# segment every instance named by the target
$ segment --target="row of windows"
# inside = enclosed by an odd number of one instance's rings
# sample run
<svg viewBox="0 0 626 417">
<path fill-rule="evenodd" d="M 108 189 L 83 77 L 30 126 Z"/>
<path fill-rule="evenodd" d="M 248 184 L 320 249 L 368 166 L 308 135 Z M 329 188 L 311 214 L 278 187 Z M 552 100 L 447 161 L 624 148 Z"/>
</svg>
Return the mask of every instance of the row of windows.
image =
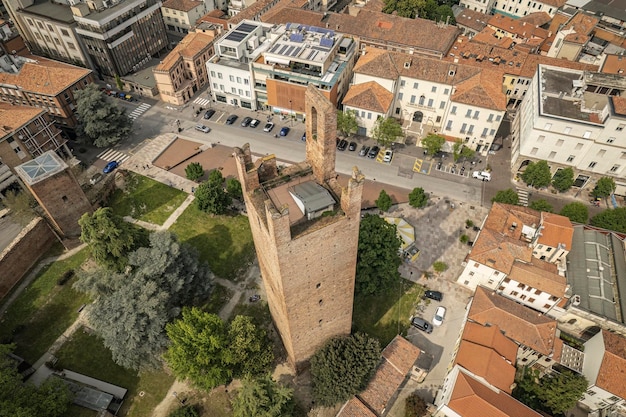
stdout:
<svg viewBox="0 0 626 417">
<path fill-rule="evenodd" d="M 610 168 L 609 172 L 613 173 L 618 172 L 621 166 L 619 164 L 615 164 Z M 553 151 L 549 153 L 548 159 L 554 159 L 557 155 L 557 151 Z M 566 161 L 567 163 L 571 163 L 575 160 L 575 155 L 569 155 Z M 531 150 L 530 155 L 537 155 L 539 148 L 537 147 L 533 147 Z M 588 168 L 593 168 L 597 165 L 597 161 L 593 161 L 589 163 Z M 596 156 L 602 157 L 605 155 L 606 151 L 601 149 Z M 626 152 L 622 152 L 620 159 L 626 159 Z"/>
<path fill-rule="evenodd" d="M 419 84 L 418 82 L 414 82 L 413 85 L 413 89 L 417 90 L 419 88 Z M 404 87 L 406 86 L 406 82 L 405 80 L 401 80 L 400 83 L 400 87 Z M 437 87 L 436 86 L 432 86 L 431 88 L 431 92 L 434 93 L 438 92 L 437 91 Z M 450 90 L 448 89 L 450 88 L 445 88 L 444 91 L 444 95 L 448 95 Z"/>
<path fill-rule="evenodd" d="M 236 94 L 240 96 L 244 96 L 249 97 L 251 96 L 249 90 L 245 90 L 234 88 L 236 87 L 231 87 L 231 92 L 232 94 Z M 214 82 L 213 85 L 213 89 L 225 92 L 225 86 L 222 84 L 218 84 Z"/>
</svg>

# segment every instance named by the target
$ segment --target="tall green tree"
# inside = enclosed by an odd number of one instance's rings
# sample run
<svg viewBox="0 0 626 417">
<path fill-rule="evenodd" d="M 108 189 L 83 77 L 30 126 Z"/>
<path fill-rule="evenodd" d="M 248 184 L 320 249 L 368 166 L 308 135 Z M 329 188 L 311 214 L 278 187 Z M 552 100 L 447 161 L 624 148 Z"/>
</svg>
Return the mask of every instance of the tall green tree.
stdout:
<svg viewBox="0 0 626 417">
<path fill-rule="evenodd" d="M 35 200 L 29 192 L 25 190 L 19 191 L 9 190 L 6 194 L 5 198 L 2 202 L 6 208 L 11 211 L 11 219 L 22 226 L 28 225 L 36 215 L 35 209 L 36 205 Z"/>
<path fill-rule="evenodd" d="M 395 118 L 385 117 L 379 117 L 376 121 L 371 133 L 372 137 L 376 140 L 377 143 L 384 147 L 388 147 L 392 143 L 396 142 L 398 137 L 402 137 L 403 135 L 402 127 Z"/>
<path fill-rule="evenodd" d="M 421 143 L 423 147 L 427 150 L 431 157 L 434 157 L 434 155 L 441 151 L 445 142 L 445 138 L 442 136 L 430 133 L 426 137 L 422 139 Z"/>
<path fill-rule="evenodd" d="M 463 142 L 459 139 L 454 142 L 453 147 L 453 158 L 454 162 L 456 162 L 460 159 L 461 155 L 461 151 L 463 147 Z"/>
<path fill-rule="evenodd" d="M 81 275 L 74 286 L 78 290 L 92 295 L 96 300 L 89 311 L 89 323 L 103 339 L 105 346 L 111 350 L 113 359 L 118 364 L 130 369 L 157 368 L 162 365 L 159 359 L 168 342 L 165 330 L 166 324 L 178 315 L 182 306 L 204 301 L 210 292 L 213 276 L 207 266 L 199 261 L 197 254 L 191 247 L 179 244 L 170 232 L 156 232 L 151 234 L 149 247 L 142 247 L 131 253 L 128 258 L 128 266 L 123 273 L 112 273 L 102 268 Z"/>
<path fill-rule="evenodd" d="M 125 109 L 117 107 L 117 104 L 107 99 L 105 95 L 100 91 L 94 82 L 81 90 L 74 92 L 79 123 L 77 131 L 79 138 L 85 142 L 100 148 L 107 147 L 115 144 L 129 135 L 132 129 L 132 121 L 126 114 Z"/>
<path fill-rule="evenodd" d="M 364 389 L 373 375 L 380 360 L 380 346 L 379 341 L 362 333 L 349 336 L 341 336 L 330 339 L 314 355 L 311 359 L 311 373 L 313 385 L 313 395 L 317 403 L 324 406 L 331 406 L 347 400 Z"/>
<path fill-rule="evenodd" d="M 523 173 L 521 177 L 524 182 L 528 185 L 535 188 L 540 188 L 547 187 L 551 182 L 551 173 L 547 161 L 542 160 L 537 162 L 530 162 Z"/>
<path fill-rule="evenodd" d="M 543 212 L 546 212 L 553 213 L 553 206 L 544 199 L 541 199 L 533 201 L 529 204 L 529 208 Z"/>
<path fill-rule="evenodd" d="M 409 195 L 409 204 L 413 207 L 418 208 L 422 208 L 427 206 L 429 199 L 429 195 L 425 192 L 423 188 L 418 187 L 413 189 Z"/>
<path fill-rule="evenodd" d="M 519 202 L 519 197 L 516 191 L 511 188 L 507 189 L 498 191 L 491 201 L 496 202 L 507 204 L 517 205 Z"/>
<path fill-rule="evenodd" d="M 229 346 L 225 356 L 227 362 L 233 364 L 233 371 L 235 376 L 240 376 L 246 374 L 255 375 L 259 375 L 268 370 L 274 359 L 272 345 L 265 330 L 255 325 L 249 316 L 238 315 L 228 324 L 228 334 Z"/>
<path fill-rule="evenodd" d="M 368 214 L 361 220 L 358 245 L 356 279 L 356 289 L 358 293 L 367 295 L 381 292 L 391 284 L 400 278 L 398 269 L 402 261 L 399 252 L 401 245 L 400 239 L 397 235 L 396 226 L 387 222 L 381 217 Z"/>
<path fill-rule="evenodd" d="M 608 209 L 598 214 L 591 219 L 591 225 L 622 233 L 626 233 L 626 207 L 620 207 L 613 209 Z"/>
<path fill-rule="evenodd" d="M 556 172 L 552 180 L 552 186 L 557 190 L 561 192 L 567 191 L 574 183 L 574 172 L 572 168 L 568 167 Z"/>
<path fill-rule="evenodd" d="M 80 240 L 88 245 L 91 254 L 94 260 L 102 267 L 116 271 L 122 271 L 126 266 L 128 262 L 128 254 L 139 247 L 147 244 L 147 237 L 143 231 L 134 227 L 130 224 L 124 221 L 121 217 L 114 214 L 111 208 L 107 207 L 97 209 L 93 214 L 86 213 L 80 218 L 78 223 L 81 227 L 81 233 Z"/>
<path fill-rule="evenodd" d="M 602 177 L 597 181 L 596 185 L 593 190 L 592 193 L 595 197 L 606 198 L 615 191 L 616 187 L 615 181 L 610 177 Z"/>
<path fill-rule="evenodd" d="M 228 192 L 224 189 L 223 184 L 224 180 L 222 174 L 219 170 L 214 170 L 209 173 L 209 177 L 207 181 L 199 185 L 194 194 L 197 207 L 201 210 L 209 213 L 218 215 L 223 214 L 226 212 L 232 203 L 232 199 Z"/>
<path fill-rule="evenodd" d="M 559 214 L 569 218 L 571 221 L 586 224 L 588 219 L 589 214 L 587 206 L 582 203 L 578 202 L 573 202 L 568 204 L 563 207 Z"/>
<path fill-rule="evenodd" d="M 356 111 L 352 110 L 347 110 L 345 111 L 338 111 L 337 116 L 337 129 L 342 132 L 343 135 L 347 137 L 350 136 L 358 131 L 358 124 L 356 118 Z"/>
<path fill-rule="evenodd" d="M 240 201 L 244 200 L 243 199 L 242 187 L 240 182 L 237 179 L 233 178 L 229 178 L 226 182 L 226 190 L 229 195 L 232 199 L 236 199 Z"/>
<path fill-rule="evenodd" d="M 263 376 L 255 379 L 247 377 L 242 380 L 242 385 L 232 403 L 234 417 L 248 417 L 252 416 L 261 417 L 293 417 L 294 407 L 293 390 L 277 383 L 269 373 Z"/>
<path fill-rule="evenodd" d="M 192 162 L 186 166 L 185 171 L 187 179 L 191 180 L 192 181 L 196 181 L 201 178 L 204 174 L 204 169 L 200 163 L 196 162 Z"/>
<path fill-rule="evenodd" d="M 390 209 L 393 203 L 391 198 L 386 192 L 383 188 L 379 194 L 378 198 L 375 202 L 376 206 L 381 210 L 386 212 Z"/>
<path fill-rule="evenodd" d="M 38 387 L 30 383 L 24 383 L 21 376 L 18 372 L 15 362 L 8 355 L 14 351 L 14 345 L 0 345 L 0 417 L 61 417 L 67 415 L 67 411 L 73 397 L 67 385 L 58 378 L 53 376 L 47 379 L 43 384 Z"/>
<path fill-rule="evenodd" d="M 427 415 L 428 411 L 428 407 L 426 402 L 416 391 L 406 398 L 405 403 L 405 417 L 422 417 Z"/>
</svg>

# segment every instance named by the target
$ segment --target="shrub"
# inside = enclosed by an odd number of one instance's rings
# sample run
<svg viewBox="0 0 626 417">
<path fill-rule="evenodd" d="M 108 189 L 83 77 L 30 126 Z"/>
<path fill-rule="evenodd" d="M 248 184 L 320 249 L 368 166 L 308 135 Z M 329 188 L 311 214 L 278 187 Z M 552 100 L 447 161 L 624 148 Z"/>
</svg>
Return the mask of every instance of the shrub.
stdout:
<svg viewBox="0 0 626 417">
<path fill-rule="evenodd" d="M 427 411 L 427 405 L 424 399 L 417 394 L 418 393 L 413 393 L 406 398 L 405 403 L 405 417 L 422 417 L 426 415 Z"/>
<path fill-rule="evenodd" d="M 460 240 L 461 243 L 465 244 L 469 241 L 469 237 L 467 235 L 463 234 L 464 235 L 461 235 L 459 240 Z"/>
<path fill-rule="evenodd" d="M 448 269 L 448 265 L 445 262 L 439 261 L 433 263 L 433 269 L 434 269 L 436 273 L 440 273 L 444 272 Z"/>
<path fill-rule="evenodd" d="M 186 168 L 185 169 L 186 176 L 188 179 L 192 181 L 196 181 L 204 175 L 204 170 L 201 164 L 197 162 L 193 162 L 189 164 L 188 164 Z"/>
</svg>

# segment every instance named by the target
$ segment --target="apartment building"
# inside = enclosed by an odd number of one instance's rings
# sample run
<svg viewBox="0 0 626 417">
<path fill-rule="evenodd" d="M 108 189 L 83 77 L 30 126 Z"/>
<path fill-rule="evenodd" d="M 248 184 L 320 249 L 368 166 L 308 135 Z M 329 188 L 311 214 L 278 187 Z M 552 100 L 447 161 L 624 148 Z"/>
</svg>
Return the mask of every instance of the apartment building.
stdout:
<svg viewBox="0 0 626 417">
<path fill-rule="evenodd" d="M 593 46 L 589 44 L 593 36 L 592 32 L 599 22 L 599 18 L 583 13 L 575 13 L 556 34 L 548 51 L 546 56 L 565 59 L 572 61 L 577 61 L 583 52 L 591 52 L 594 56 L 601 52 L 601 45 L 597 45 L 595 52 Z"/>
<path fill-rule="evenodd" d="M 44 109 L 34 107 L 18 105 L 13 105 L 0 101 L 0 193 L 20 182 L 13 168 L 40 155 L 49 150 L 55 151 L 66 158 L 72 155 L 60 130 L 55 126 L 54 121 Z"/>
<path fill-rule="evenodd" d="M 206 5 L 204 2 L 196 0 L 166 0 L 162 5 L 161 9 L 166 28 L 170 32 L 180 34 L 184 34 L 189 33 L 190 29 L 194 26 L 199 19 L 206 14 L 208 10 Z"/>
<path fill-rule="evenodd" d="M 204 87 L 208 82 L 206 63 L 214 53 L 213 42 L 215 38 L 209 34 L 192 32 L 186 35 L 170 53 L 152 70 L 161 100 L 176 105 L 181 105 L 186 103 L 194 96 L 196 92 Z"/>
<path fill-rule="evenodd" d="M 76 107 L 75 92 L 94 82 L 92 71 L 63 63 L 40 58 L 36 61 L 28 60 L 13 72 L 0 72 L 0 102 L 23 106 L 30 106 L 47 110 L 51 117 L 58 127 L 71 133 L 78 123 L 75 113 Z"/>
<path fill-rule="evenodd" d="M 462 31 L 462 35 L 466 36 L 471 39 L 475 35 L 480 32 L 485 28 L 490 17 L 487 13 L 481 11 L 477 11 L 459 6 L 460 5 L 454 5 L 453 10 L 455 15 L 456 25 Z"/>
<path fill-rule="evenodd" d="M 227 33 L 215 43 L 215 54 L 207 61 L 206 66 L 213 100 L 220 102 L 253 110 L 258 109 L 255 93 L 254 81 L 250 67 L 252 63 L 261 55 L 262 51 L 267 50 L 275 39 L 282 35 L 282 31 L 278 30 L 271 24 L 249 21 L 243 21 Z"/>
<path fill-rule="evenodd" d="M 516 19 L 500 14 L 494 14 L 489 20 L 487 24 L 489 27 L 495 31 L 494 37 L 498 38 L 507 37 L 512 39 L 516 43 L 523 43 L 536 40 L 540 40 L 542 41 L 548 38 L 550 34 L 550 32 L 539 25 L 529 23 L 522 18 L 520 19 Z"/>
<path fill-rule="evenodd" d="M 161 12 L 161 0 L 123 0 L 119 1 L 101 0 L 87 0 L 86 3 L 77 3 L 71 7 L 74 19 L 78 25 L 76 31 L 82 39 L 96 71 L 102 76 L 112 77 L 116 75 L 122 76 L 134 71 L 149 61 L 152 57 L 168 46 L 165 26 Z"/>
<path fill-rule="evenodd" d="M 353 39 L 330 29 L 298 24 L 279 25 L 274 31 L 278 35 L 268 49 L 264 50 L 251 64 L 254 80 L 255 94 L 258 108 L 267 109 L 302 121 L 305 117 L 304 94 L 308 85 L 313 85 L 336 106 L 347 92 L 355 59 L 356 45 Z"/>
<path fill-rule="evenodd" d="M 626 169 L 626 136 L 622 134 L 626 126 L 626 80 L 623 76 L 539 65 L 512 126 L 512 168 L 520 170 L 531 161 L 546 160 L 554 171 L 563 167 L 573 167 L 577 176 L 576 186 L 581 187 L 592 177 L 610 176 L 615 178 L 618 187 L 617 194 L 626 196 L 626 184 L 623 179 Z"/>
</svg>

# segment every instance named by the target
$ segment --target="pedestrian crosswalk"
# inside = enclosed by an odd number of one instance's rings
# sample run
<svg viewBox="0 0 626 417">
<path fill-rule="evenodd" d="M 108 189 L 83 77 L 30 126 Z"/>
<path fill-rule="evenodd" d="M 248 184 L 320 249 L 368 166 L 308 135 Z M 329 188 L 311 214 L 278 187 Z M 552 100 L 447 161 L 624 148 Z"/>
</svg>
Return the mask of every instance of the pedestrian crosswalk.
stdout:
<svg viewBox="0 0 626 417">
<path fill-rule="evenodd" d="M 149 109 L 151 105 L 144 103 L 140 105 L 129 114 L 129 119 L 134 120 Z"/>
<path fill-rule="evenodd" d="M 112 161 L 116 161 L 119 165 L 120 164 L 131 156 L 125 154 L 125 153 L 111 149 L 107 149 L 101 153 L 97 156 L 98 158 L 108 162 Z"/>
<path fill-rule="evenodd" d="M 211 99 L 208 99 L 199 97 L 194 100 L 194 104 L 197 104 L 203 107 L 208 106 L 210 102 L 211 104 Z"/>
<path fill-rule="evenodd" d="M 519 204 L 520 205 L 527 207 L 528 205 L 528 201 L 529 195 L 528 191 L 527 191 L 523 189 L 517 188 L 517 192 L 518 196 Z"/>
</svg>

